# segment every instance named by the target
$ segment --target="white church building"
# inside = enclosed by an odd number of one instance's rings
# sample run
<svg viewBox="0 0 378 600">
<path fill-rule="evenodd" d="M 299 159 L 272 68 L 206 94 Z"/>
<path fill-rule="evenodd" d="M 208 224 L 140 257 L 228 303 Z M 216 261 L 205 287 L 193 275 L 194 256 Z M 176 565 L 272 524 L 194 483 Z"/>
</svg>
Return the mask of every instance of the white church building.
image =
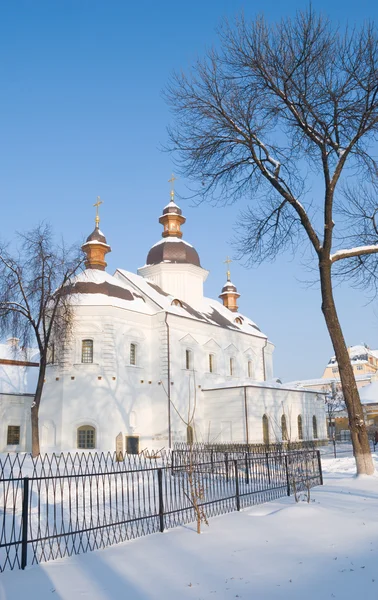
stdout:
<svg viewBox="0 0 378 600">
<path fill-rule="evenodd" d="M 112 276 L 106 272 L 105 256 L 111 249 L 99 227 L 98 215 L 95 228 L 83 246 L 86 257 L 86 269 L 76 277 L 69 289 L 75 312 L 73 336 L 60 357 L 51 352 L 40 410 L 41 452 L 84 449 L 115 450 L 117 441 L 128 452 L 171 447 L 175 441 L 195 440 L 201 442 L 275 443 L 283 440 L 318 440 L 327 438 L 324 399 L 319 392 L 286 386 L 273 379 L 273 345 L 252 320 L 238 311 L 238 292 L 229 275 L 220 295 L 220 301 L 205 297 L 203 288 L 209 272 L 201 266 L 199 255 L 194 247 L 182 239 L 181 226 L 186 222 L 172 192 L 170 201 L 163 211 L 159 221 L 163 227 L 162 237 L 148 252 L 146 263 L 136 274 L 120 268 Z M 30 415 L 31 395 L 24 395 L 21 401 L 1 394 L 1 378 L 0 374 L 0 451 L 25 451 L 31 448 Z"/>
</svg>

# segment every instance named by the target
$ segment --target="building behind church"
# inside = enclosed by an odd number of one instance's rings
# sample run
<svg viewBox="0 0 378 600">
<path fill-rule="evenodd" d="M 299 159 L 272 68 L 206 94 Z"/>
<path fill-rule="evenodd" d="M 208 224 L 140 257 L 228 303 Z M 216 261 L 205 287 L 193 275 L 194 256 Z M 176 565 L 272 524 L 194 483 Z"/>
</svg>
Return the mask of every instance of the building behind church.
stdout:
<svg viewBox="0 0 378 600">
<path fill-rule="evenodd" d="M 61 348 L 57 342 L 51 349 L 40 411 L 41 452 L 83 449 L 114 450 L 117 435 L 127 452 L 139 452 L 144 449 L 170 447 L 176 441 L 271 443 L 283 440 L 318 440 L 326 438 L 324 398 L 319 392 L 282 385 L 273 378 L 273 345 L 253 321 L 238 311 L 239 292 L 227 272 L 227 280 L 220 293 L 220 301 L 205 297 L 203 287 L 209 273 L 202 265 L 196 249 L 182 238 L 181 226 L 186 222 L 172 192 L 170 201 L 158 219 L 163 228 L 162 238 L 149 249 L 145 265 L 136 274 L 120 268 L 113 275 L 107 274 L 105 256 L 111 249 L 96 217 L 95 228 L 82 247 L 86 255 L 85 270 L 77 276 L 67 289 L 75 309 L 74 337 Z M 0 395 L 3 424 L 0 433 L 0 451 L 30 450 L 30 397 L 11 411 L 11 401 Z"/>
</svg>

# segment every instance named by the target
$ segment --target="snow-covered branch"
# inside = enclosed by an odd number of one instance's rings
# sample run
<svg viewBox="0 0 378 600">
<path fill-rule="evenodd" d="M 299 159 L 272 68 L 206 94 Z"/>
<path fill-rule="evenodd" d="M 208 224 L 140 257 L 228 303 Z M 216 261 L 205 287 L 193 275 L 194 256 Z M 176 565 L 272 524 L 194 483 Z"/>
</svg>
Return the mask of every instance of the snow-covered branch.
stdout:
<svg viewBox="0 0 378 600">
<path fill-rule="evenodd" d="M 378 245 L 365 245 L 367 246 L 362 246 L 349 249 L 342 249 L 337 251 L 329 257 L 332 263 L 333 263 L 339 260 L 349 258 L 377 253 L 378 253 Z"/>
</svg>

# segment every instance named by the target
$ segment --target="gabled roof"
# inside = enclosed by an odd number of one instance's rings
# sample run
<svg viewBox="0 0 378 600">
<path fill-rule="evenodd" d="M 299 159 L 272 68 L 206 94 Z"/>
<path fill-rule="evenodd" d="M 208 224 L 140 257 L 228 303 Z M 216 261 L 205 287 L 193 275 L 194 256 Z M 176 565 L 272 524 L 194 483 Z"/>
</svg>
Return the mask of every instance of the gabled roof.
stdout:
<svg viewBox="0 0 378 600">
<path fill-rule="evenodd" d="M 118 268 L 114 276 L 125 283 L 126 285 L 131 284 L 135 291 L 139 291 L 142 295 L 151 300 L 156 306 L 168 313 L 206 323 L 230 330 L 239 331 L 257 337 L 266 339 L 268 337 L 260 331 L 256 324 L 247 317 L 239 313 L 235 313 L 226 308 L 219 301 L 204 297 L 200 305 L 194 307 L 182 301 L 180 306 L 171 304 L 175 297 L 165 292 L 158 286 L 151 282 L 147 279 L 133 273 Z M 235 320 L 239 315 L 242 320 L 242 324 L 235 323 Z"/>
</svg>

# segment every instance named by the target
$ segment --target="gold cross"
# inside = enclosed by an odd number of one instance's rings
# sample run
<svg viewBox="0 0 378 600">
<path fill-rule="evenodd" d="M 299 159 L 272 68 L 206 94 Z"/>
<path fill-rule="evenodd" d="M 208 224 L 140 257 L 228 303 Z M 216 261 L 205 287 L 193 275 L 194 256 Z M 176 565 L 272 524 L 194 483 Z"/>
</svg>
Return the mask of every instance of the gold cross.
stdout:
<svg viewBox="0 0 378 600">
<path fill-rule="evenodd" d="M 172 172 L 172 177 L 167 181 L 172 184 L 171 186 L 171 190 L 170 194 L 171 198 L 171 201 L 174 202 L 174 181 L 175 183 L 176 179 L 173 173 Z"/>
<path fill-rule="evenodd" d="M 227 264 L 227 280 L 230 281 L 231 279 L 230 280 L 230 275 L 229 264 L 233 262 L 229 257 L 228 255 L 226 259 L 224 262 L 224 264 Z"/>
<path fill-rule="evenodd" d="M 98 226 L 100 221 L 99 214 L 99 207 L 103 202 L 100 197 L 101 196 L 97 196 L 97 202 L 92 206 L 96 207 L 96 216 L 95 221 L 97 228 Z"/>
</svg>

